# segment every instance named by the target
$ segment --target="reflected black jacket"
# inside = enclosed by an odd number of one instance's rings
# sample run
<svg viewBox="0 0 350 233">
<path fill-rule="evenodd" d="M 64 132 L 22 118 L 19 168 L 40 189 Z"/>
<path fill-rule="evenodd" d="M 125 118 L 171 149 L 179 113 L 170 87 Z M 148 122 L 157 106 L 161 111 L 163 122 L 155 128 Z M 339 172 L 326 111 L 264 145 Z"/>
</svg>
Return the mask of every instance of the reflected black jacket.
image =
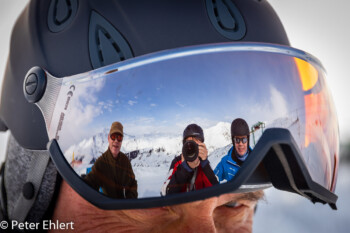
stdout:
<svg viewBox="0 0 350 233">
<path fill-rule="evenodd" d="M 186 162 L 181 162 L 181 154 L 173 160 L 169 171 L 169 175 L 167 181 L 163 184 L 162 195 L 174 193 L 186 192 L 191 191 L 191 179 L 195 174 L 194 170 L 189 167 Z M 201 161 L 200 165 L 197 167 L 197 173 L 195 179 L 194 185 L 192 190 L 198 190 L 206 187 L 210 187 L 213 185 L 218 183 L 218 180 L 216 178 L 208 160 L 204 160 L 206 161 Z"/>
<path fill-rule="evenodd" d="M 113 156 L 109 149 L 99 157 L 96 161 L 92 168 L 91 172 L 85 177 L 85 181 L 92 187 L 97 190 L 101 187 L 103 191 L 103 193 L 110 197 L 115 198 L 137 198 L 138 195 L 137 190 L 137 182 L 134 175 L 130 161 L 124 153 L 120 152 L 115 160 Z"/>
</svg>

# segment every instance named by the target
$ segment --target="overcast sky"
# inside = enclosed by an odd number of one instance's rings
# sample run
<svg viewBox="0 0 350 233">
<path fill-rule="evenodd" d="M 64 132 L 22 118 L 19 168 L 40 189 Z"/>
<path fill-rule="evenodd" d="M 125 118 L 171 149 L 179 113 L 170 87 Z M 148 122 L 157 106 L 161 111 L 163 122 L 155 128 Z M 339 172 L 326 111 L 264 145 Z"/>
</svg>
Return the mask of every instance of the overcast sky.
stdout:
<svg viewBox="0 0 350 233">
<path fill-rule="evenodd" d="M 350 0 L 292 0 L 269 0 L 270 4 L 273 6 L 283 23 L 293 47 L 309 52 L 321 60 L 328 73 L 328 81 L 337 109 L 339 121 L 341 141 L 350 140 L 350 110 L 347 108 L 350 97 L 349 91 L 350 83 L 349 73 L 346 69 L 349 65 L 349 58 L 346 58 L 350 52 L 350 20 L 348 16 L 348 11 L 350 8 Z M 11 30 L 16 18 L 24 7 L 27 1 L 21 0 L 0 0 L 0 7 L 0 83 L 2 83 L 4 68 L 7 60 L 10 37 Z M 0 133 L 0 158 L 3 156 L 8 133 Z"/>
<path fill-rule="evenodd" d="M 349 68 L 350 40 L 350 20 L 349 18 L 350 0 L 292 0 L 269 0 L 270 4 L 274 7 L 284 26 L 292 46 L 301 49 L 314 55 L 320 60 L 326 69 L 328 75 L 327 80 L 330 87 L 337 110 L 339 122 L 341 141 L 350 140 L 350 119 L 349 100 L 350 96 L 349 91 L 350 84 L 349 71 L 345 70 Z"/>
</svg>

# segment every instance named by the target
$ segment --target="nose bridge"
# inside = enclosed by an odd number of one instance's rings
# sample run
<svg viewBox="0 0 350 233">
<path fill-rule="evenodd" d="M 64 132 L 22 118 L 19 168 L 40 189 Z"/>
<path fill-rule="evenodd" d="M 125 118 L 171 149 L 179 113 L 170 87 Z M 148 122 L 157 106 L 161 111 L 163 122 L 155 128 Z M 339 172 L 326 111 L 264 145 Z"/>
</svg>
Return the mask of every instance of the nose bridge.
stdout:
<svg viewBox="0 0 350 233">
<path fill-rule="evenodd" d="M 197 217 L 196 219 L 192 219 L 186 223 L 187 226 L 181 229 L 181 232 L 200 233 L 206 232 L 207 233 L 215 233 L 217 232 L 215 226 L 213 219 L 200 219 L 199 221 Z"/>
<path fill-rule="evenodd" d="M 201 233 L 203 232 L 212 233 L 216 232 L 215 225 L 212 212 L 209 213 L 207 210 L 202 211 L 203 209 L 196 208 L 198 209 L 183 216 L 184 217 L 180 219 L 181 228 L 181 232 Z"/>
</svg>

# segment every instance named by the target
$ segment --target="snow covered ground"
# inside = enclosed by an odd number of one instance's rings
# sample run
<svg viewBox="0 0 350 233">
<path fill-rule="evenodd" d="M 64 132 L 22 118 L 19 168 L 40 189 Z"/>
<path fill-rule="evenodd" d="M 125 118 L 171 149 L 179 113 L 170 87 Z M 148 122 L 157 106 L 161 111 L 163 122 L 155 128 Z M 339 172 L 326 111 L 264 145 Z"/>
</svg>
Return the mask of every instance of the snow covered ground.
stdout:
<svg viewBox="0 0 350 233">
<path fill-rule="evenodd" d="M 257 211 L 254 220 L 253 233 L 278 232 L 289 233 L 316 232 L 320 233 L 343 232 L 350 232 L 350 199 L 349 195 L 350 191 L 350 165 L 344 165 L 339 168 L 338 180 L 336 190 L 338 197 L 337 205 L 338 209 L 337 211 L 332 210 L 328 205 L 318 204 L 314 204 L 306 199 L 294 194 L 286 192 L 282 192 L 276 189 L 272 188 L 265 191 L 265 202 L 264 200 L 259 203 Z"/>
</svg>

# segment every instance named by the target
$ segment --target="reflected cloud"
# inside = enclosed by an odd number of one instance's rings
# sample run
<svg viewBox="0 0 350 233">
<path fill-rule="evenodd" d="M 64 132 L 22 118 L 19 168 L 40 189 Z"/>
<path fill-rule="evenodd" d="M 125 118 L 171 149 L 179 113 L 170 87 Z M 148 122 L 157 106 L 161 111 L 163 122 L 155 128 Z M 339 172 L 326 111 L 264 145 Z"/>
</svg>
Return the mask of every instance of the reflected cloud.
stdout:
<svg viewBox="0 0 350 233">
<path fill-rule="evenodd" d="M 270 89 L 270 101 L 272 105 L 271 108 L 274 113 L 276 117 L 285 115 L 287 112 L 287 102 L 281 92 L 279 92 L 276 88 L 271 86 Z"/>
<path fill-rule="evenodd" d="M 177 101 L 176 104 L 181 107 L 183 107 L 181 108 L 185 107 L 185 105 L 180 103 L 180 102 Z"/>
<path fill-rule="evenodd" d="M 155 119 L 152 117 L 140 117 L 138 121 L 140 123 L 151 124 L 149 123 L 155 122 Z"/>
<path fill-rule="evenodd" d="M 206 118 L 194 117 L 193 118 L 184 120 L 183 118 L 180 120 L 176 122 L 176 127 L 181 129 L 185 129 L 189 124 L 196 124 L 202 127 L 203 128 L 208 128 L 213 126 L 217 124 L 217 121 L 211 120 Z"/>
<path fill-rule="evenodd" d="M 136 104 L 137 102 L 138 101 L 129 100 L 128 103 L 131 107 L 132 106 Z"/>
<path fill-rule="evenodd" d="M 95 118 L 103 114 L 104 110 L 112 111 L 113 103 L 110 101 L 105 102 L 100 100 L 99 102 L 96 94 L 103 89 L 106 81 L 102 79 L 98 79 L 91 83 L 87 82 L 80 85 L 76 85 L 76 87 L 68 106 L 69 114 L 65 114 L 65 117 L 62 126 L 62 131 L 59 132 L 59 140 L 60 146 L 64 148 L 67 146 L 82 140 L 86 134 L 91 134 L 90 130 L 89 125 Z M 60 111 L 59 109 L 56 110 Z"/>
<path fill-rule="evenodd" d="M 252 103 L 251 107 L 247 109 L 249 109 L 249 113 L 247 117 L 246 116 L 246 120 L 250 126 L 253 124 L 257 123 L 259 121 L 264 121 L 271 118 L 271 116 L 276 119 L 285 116 L 288 112 L 288 107 L 287 102 L 284 97 L 282 93 L 278 91 L 275 87 L 271 86 L 268 92 L 268 100 L 270 101 L 256 103 Z"/>
<path fill-rule="evenodd" d="M 97 104 L 102 107 L 102 109 L 108 110 L 110 112 L 114 111 L 113 110 L 114 105 L 112 101 L 110 100 L 106 101 L 108 102 L 101 101 Z"/>
</svg>

